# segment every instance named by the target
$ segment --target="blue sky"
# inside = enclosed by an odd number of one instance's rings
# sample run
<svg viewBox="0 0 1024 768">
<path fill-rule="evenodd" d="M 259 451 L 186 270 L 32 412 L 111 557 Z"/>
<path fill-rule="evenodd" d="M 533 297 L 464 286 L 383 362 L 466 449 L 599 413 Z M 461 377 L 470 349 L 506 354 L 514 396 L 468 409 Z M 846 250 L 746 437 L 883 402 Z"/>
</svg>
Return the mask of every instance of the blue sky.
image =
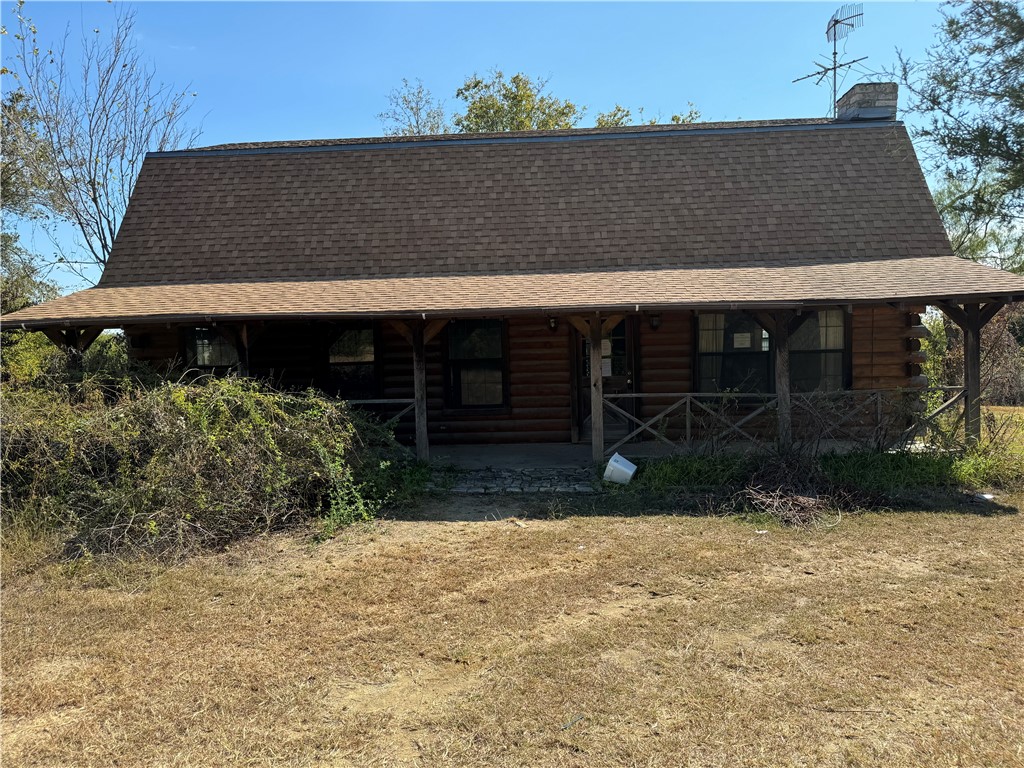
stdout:
<svg viewBox="0 0 1024 768">
<path fill-rule="evenodd" d="M 467 75 L 495 68 L 550 78 L 550 91 L 589 108 L 584 126 L 617 103 L 667 117 L 693 102 L 708 120 L 824 116 L 831 105 L 827 84 L 790 83 L 831 55 L 823 30 L 839 1 L 826 3 L 667 3 L 428 3 L 136 2 L 138 45 L 155 66 L 160 80 L 197 92 L 191 115 L 204 129 L 198 145 L 240 141 L 380 135 L 378 113 L 387 107 L 386 94 L 404 78 L 421 78 L 434 95 L 446 99 L 449 113 L 460 107 L 453 94 Z M 919 58 L 933 39 L 941 8 L 934 2 L 897 3 L 867 2 L 864 25 L 845 41 L 847 58 L 870 57 L 846 76 L 845 88 L 894 62 L 896 48 Z M 76 3 L 27 1 L 25 9 L 39 27 L 41 40 L 60 37 L 69 27 L 72 46 L 83 30 L 109 30 L 114 8 L 103 2 Z M 4 9 L 4 24 L 13 25 L 10 2 Z M 34 246 L 46 252 L 48 244 L 36 236 Z"/>
</svg>

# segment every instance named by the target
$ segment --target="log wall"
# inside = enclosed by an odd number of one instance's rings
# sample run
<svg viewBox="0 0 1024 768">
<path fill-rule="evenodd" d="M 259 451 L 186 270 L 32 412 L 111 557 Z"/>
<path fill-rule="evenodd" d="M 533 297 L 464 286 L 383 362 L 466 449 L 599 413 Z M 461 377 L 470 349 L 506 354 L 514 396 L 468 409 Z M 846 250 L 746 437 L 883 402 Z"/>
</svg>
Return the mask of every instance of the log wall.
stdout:
<svg viewBox="0 0 1024 768">
<path fill-rule="evenodd" d="M 428 410 L 428 429 L 432 445 L 464 442 L 497 443 L 533 442 L 568 442 L 571 438 L 570 388 L 571 384 L 570 335 L 568 323 L 562 321 L 553 333 L 543 318 L 512 318 L 507 321 L 509 407 L 492 409 L 453 409 L 445 405 L 444 386 L 443 345 L 447 343 L 446 331 L 442 332 L 426 346 Z M 413 398 L 411 347 L 394 328 L 385 323 L 381 334 L 383 398 Z M 398 430 L 400 437 L 406 438 L 412 435 L 412 420 L 403 420 Z"/>
<path fill-rule="evenodd" d="M 536 442 L 569 442 L 572 437 L 572 397 L 575 332 L 564 318 L 552 332 L 545 317 L 511 318 L 507 322 L 509 404 L 497 409 L 454 409 L 445 404 L 443 350 L 448 338 L 444 329 L 426 346 L 429 435 L 433 444 Z M 887 306 L 854 308 L 850 321 L 850 351 L 853 389 L 897 389 L 920 385 L 919 314 L 923 306 L 900 310 Z M 292 389 L 322 386 L 327 374 L 326 350 L 331 336 L 329 324 L 294 322 L 250 325 L 249 374 L 272 382 L 275 386 Z M 653 330 L 647 316 L 638 317 L 636 391 L 647 393 L 680 393 L 692 391 L 696 362 L 694 314 L 689 312 L 662 313 L 660 326 Z M 378 324 L 378 369 L 381 398 L 413 398 L 411 345 L 388 323 Z M 166 369 L 183 358 L 182 336 L 178 327 L 154 326 L 127 327 L 133 357 Z M 640 415 L 649 419 L 674 401 L 669 396 L 641 400 Z M 663 426 L 668 437 L 679 438 L 685 429 L 682 410 Z M 406 416 L 397 428 L 400 438 L 413 440 L 413 420 Z M 586 390 L 578 392 L 580 397 L 590 397 Z"/>
</svg>

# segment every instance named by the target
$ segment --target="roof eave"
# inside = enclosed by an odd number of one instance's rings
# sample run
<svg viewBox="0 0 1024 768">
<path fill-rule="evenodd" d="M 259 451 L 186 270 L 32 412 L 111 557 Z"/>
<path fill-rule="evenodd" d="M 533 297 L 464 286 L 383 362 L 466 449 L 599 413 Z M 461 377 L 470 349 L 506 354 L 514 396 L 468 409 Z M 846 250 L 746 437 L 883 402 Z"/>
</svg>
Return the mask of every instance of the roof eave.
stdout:
<svg viewBox="0 0 1024 768">
<path fill-rule="evenodd" d="M 31 331 L 49 329 L 90 327 L 119 328 L 142 325 L 165 325 L 265 322 L 327 321 L 356 318 L 373 319 L 420 319 L 522 316 L 531 315 L 560 316 L 576 314 L 688 311 L 795 310 L 842 306 L 894 305 L 919 306 L 944 302 L 957 304 L 1001 301 L 1007 303 L 1024 302 L 1024 292 L 984 292 L 980 293 L 897 296 L 883 298 L 821 298 L 796 301 L 731 301 L 586 305 L 541 305 L 443 310 L 435 309 L 376 312 L 329 311 L 289 313 L 243 313 L 165 314 L 51 318 L 17 321 L 0 318 L 4 330 L 17 329 Z"/>
</svg>

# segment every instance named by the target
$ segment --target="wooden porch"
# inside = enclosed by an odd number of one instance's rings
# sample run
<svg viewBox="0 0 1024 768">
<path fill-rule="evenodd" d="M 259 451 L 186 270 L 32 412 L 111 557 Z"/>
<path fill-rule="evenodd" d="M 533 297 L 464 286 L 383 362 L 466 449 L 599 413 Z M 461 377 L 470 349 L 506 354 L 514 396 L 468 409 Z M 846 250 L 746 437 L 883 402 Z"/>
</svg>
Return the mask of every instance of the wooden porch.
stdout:
<svg viewBox="0 0 1024 768">
<path fill-rule="evenodd" d="M 574 425 L 573 442 L 589 442 L 591 463 L 600 464 L 614 452 L 648 442 L 660 444 L 662 450 L 714 450 L 727 445 L 759 450 L 770 448 L 785 451 L 814 444 L 814 450 L 841 449 L 870 446 L 882 450 L 907 445 L 943 421 L 948 432 L 950 415 L 960 409 L 951 429 L 961 431 L 966 442 L 977 442 L 981 436 L 980 332 L 1005 303 L 997 300 L 982 304 L 936 305 L 963 329 L 965 339 L 965 385 L 941 391 L 915 386 L 873 387 L 863 385 L 872 379 L 854 376 L 855 388 L 829 392 L 792 392 L 790 382 L 790 339 L 813 312 L 804 310 L 746 311 L 771 336 L 773 387 L 772 393 L 665 391 L 663 386 L 643 391 L 606 393 L 607 370 L 602 366 L 602 339 L 629 314 L 599 313 L 552 318 L 552 329 L 565 322 L 586 342 L 589 391 L 574 391 L 573 397 L 589 398 L 589 438 L 581 441 Z M 431 458 L 427 398 L 427 344 L 445 327 L 447 320 L 392 322 L 412 347 L 414 396 L 406 405 L 415 419 L 416 456 L 425 461 Z M 899 370 L 919 369 L 921 326 L 909 327 L 896 338 L 898 352 L 876 352 L 873 335 L 867 365 L 892 358 Z M 610 415 L 629 426 L 627 432 L 610 439 L 605 425 Z M 678 359 L 679 367 L 686 367 L 686 384 L 694 385 L 689 359 Z M 898 313 L 908 311 L 902 307 L 890 307 Z"/>
</svg>

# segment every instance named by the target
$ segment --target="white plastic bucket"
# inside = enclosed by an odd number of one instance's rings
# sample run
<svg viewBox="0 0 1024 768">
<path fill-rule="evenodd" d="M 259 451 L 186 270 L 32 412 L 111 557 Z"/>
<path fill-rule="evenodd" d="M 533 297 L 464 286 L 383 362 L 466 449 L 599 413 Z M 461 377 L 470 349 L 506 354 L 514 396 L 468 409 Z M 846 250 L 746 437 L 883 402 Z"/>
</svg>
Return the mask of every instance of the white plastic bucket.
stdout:
<svg viewBox="0 0 1024 768">
<path fill-rule="evenodd" d="M 626 485 L 630 482 L 637 468 L 636 465 L 627 460 L 616 452 L 609 461 L 604 474 L 605 481 Z"/>
</svg>

